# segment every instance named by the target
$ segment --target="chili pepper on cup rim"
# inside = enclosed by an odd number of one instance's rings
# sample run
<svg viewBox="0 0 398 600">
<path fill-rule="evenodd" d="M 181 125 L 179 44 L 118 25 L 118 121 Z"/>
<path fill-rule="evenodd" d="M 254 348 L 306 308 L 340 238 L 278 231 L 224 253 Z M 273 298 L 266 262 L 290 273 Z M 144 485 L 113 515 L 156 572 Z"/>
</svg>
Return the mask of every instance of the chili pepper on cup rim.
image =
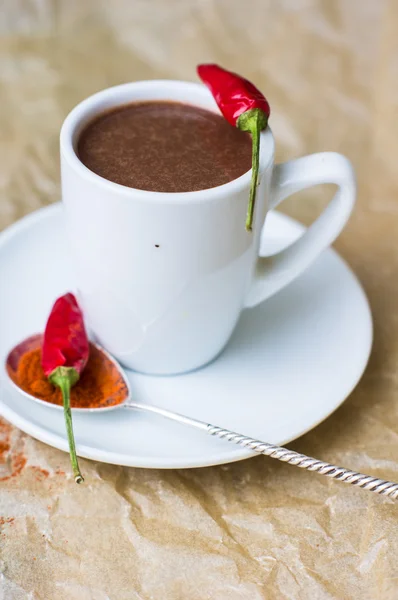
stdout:
<svg viewBox="0 0 398 600">
<path fill-rule="evenodd" d="M 246 230 L 251 231 L 252 227 L 259 167 L 260 132 L 267 127 L 270 110 L 268 102 L 262 93 L 248 80 L 215 64 L 202 64 L 197 67 L 198 75 L 211 92 L 224 118 L 232 125 L 244 131 L 250 132 L 252 137 L 252 175 L 246 223 Z"/>
</svg>

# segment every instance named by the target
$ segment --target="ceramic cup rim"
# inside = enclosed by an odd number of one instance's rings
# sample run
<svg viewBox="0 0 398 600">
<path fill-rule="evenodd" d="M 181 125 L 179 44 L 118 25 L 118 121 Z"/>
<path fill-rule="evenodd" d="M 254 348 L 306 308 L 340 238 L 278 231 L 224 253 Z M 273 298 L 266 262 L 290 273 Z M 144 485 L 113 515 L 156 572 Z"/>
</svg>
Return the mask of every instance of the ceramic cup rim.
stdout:
<svg viewBox="0 0 398 600">
<path fill-rule="evenodd" d="M 136 100 L 178 100 L 179 95 L 192 98 L 188 103 L 218 112 L 220 112 L 209 90 L 203 84 L 174 80 L 144 80 L 119 85 L 107 88 L 96 93 L 83 100 L 72 109 L 65 119 L 61 128 L 60 137 L 61 156 L 74 171 L 90 183 L 99 186 L 130 200 L 159 203 L 157 202 L 177 204 L 191 202 L 196 203 L 207 202 L 238 193 L 245 189 L 249 190 L 251 175 L 251 169 L 238 178 L 219 186 L 202 190 L 185 192 L 157 192 L 128 187 L 108 180 L 88 169 L 79 158 L 76 151 L 76 144 L 81 131 L 88 122 L 109 108 L 117 107 Z M 261 134 L 260 141 L 260 175 L 272 164 L 274 153 L 274 139 L 269 125 Z M 180 101 L 186 103 L 189 101 L 181 99 Z M 131 100 L 126 99 L 131 95 Z"/>
</svg>

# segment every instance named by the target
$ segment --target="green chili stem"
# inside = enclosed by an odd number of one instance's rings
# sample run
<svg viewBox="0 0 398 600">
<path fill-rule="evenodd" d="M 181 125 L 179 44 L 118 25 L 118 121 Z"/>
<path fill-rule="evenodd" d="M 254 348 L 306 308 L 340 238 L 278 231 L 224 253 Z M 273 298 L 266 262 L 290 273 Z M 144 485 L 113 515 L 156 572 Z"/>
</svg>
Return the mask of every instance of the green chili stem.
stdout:
<svg viewBox="0 0 398 600">
<path fill-rule="evenodd" d="M 267 127 L 268 117 L 264 111 L 258 108 L 254 108 L 242 113 L 239 117 L 236 124 L 238 128 L 244 131 L 250 132 L 252 139 L 252 173 L 248 207 L 247 209 L 246 226 L 246 231 L 251 231 L 253 222 L 257 185 L 258 187 L 259 165 L 260 143 L 260 132 Z"/>
<path fill-rule="evenodd" d="M 70 404 L 70 391 L 72 386 L 78 380 L 78 374 L 73 368 L 58 367 L 50 376 L 50 381 L 61 389 L 63 400 L 64 416 L 68 440 L 70 457 L 75 482 L 79 484 L 83 482 L 84 480 L 79 467 L 76 451 L 72 420 L 72 416 Z"/>
<path fill-rule="evenodd" d="M 251 129 L 252 141 L 252 173 L 249 200 L 246 219 L 246 230 L 251 232 L 253 220 L 257 186 L 258 184 L 259 162 L 260 134 L 260 129 L 258 125 L 258 120 L 256 119 L 255 123 Z"/>
</svg>

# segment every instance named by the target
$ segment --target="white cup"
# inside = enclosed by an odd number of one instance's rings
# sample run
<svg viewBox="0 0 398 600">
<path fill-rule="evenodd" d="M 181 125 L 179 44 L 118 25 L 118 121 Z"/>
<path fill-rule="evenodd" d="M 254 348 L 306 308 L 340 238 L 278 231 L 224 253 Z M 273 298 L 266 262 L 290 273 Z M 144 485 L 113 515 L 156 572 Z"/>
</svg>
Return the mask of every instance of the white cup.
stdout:
<svg viewBox="0 0 398 600">
<path fill-rule="evenodd" d="M 76 150 L 80 131 L 91 119 L 106 109 L 134 101 L 168 100 L 184 102 L 219 112 L 207 87 L 192 83 L 160 80 L 129 83 L 101 91 L 78 104 L 65 119 L 61 132 L 62 191 L 71 253 L 79 293 L 88 324 L 98 341 L 124 365 L 141 372 L 156 374 L 174 374 L 198 368 L 216 357 L 228 341 L 242 310 L 262 302 L 299 276 L 341 232 L 352 210 L 355 198 L 355 179 L 349 160 L 337 153 L 319 153 L 274 166 L 274 139 L 269 128 L 261 134 L 260 173 L 252 234 L 244 230 L 251 172 L 216 188 L 184 193 L 161 193 L 129 188 L 109 181 L 92 172 L 79 160 Z M 335 196 L 320 216 L 300 239 L 276 255 L 265 258 L 258 257 L 260 235 L 267 212 L 292 193 L 321 183 L 333 183 L 339 186 Z"/>
</svg>

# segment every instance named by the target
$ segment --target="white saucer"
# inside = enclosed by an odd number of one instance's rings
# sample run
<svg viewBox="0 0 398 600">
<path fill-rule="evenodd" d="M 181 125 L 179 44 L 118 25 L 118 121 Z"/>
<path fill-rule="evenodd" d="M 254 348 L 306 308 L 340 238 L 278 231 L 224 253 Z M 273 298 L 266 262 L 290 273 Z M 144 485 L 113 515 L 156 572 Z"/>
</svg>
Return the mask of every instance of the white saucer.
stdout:
<svg viewBox="0 0 398 600">
<path fill-rule="evenodd" d="M 283 444 L 305 433 L 326 418 L 341 404 L 357 383 L 367 363 L 372 341 L 372 320 L 367 300 L 356 278 L 334 250 L 326 250 L 315 264 L 294 283 L 259 307 L 245 311 L 228 347 L 217 360 L 203 369 L 183 376 L 157 377 L 129 373 L 134 398 L 140 401 L 150 402 L 269 442 Z M 30 215 L 0 235 L 0 357 L 2 361 L 11 346 L 30 334 L 42 330 L 54 298 L 75 286 L 68 262 L 62 222 L 61 205 L 55 205 Z M 74 425 L 79 455 L 104 462 L 141 467 L 164 468 L 198 467 L 231 462 L 249 457 L 252 453 L 202 433 L 157 417 L 119 408 L 111 413 L 74 415 Z M 0 412 L 9 421 L 35 438 L 63 450 L 67 449 L 62 413 L 36 404 L 2 387 Z M 290 242 L 302 232 L 303 226 L 281 214 L 270 213 L 263 236 L 262 253 L 269 254 Z"/>
</svg>

